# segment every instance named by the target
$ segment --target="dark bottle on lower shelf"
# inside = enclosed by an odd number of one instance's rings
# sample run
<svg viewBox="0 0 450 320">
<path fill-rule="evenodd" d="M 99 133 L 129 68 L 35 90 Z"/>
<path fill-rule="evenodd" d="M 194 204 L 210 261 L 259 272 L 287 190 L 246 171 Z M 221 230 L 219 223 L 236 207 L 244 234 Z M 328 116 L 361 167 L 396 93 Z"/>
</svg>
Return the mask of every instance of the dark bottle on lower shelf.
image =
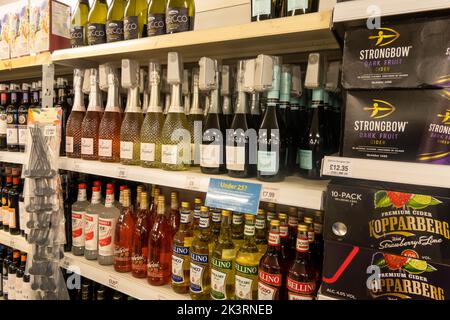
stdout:
<svg viewBox="0 0 450 320">
<path fill-rule="evenodd" d="M 6 109 L 8 104 L 9 96 L 7 91 L 8 89 L 6 85 L 2 84 L 0 84 L 0 151 L 6 151 L 7 149 L 7 118 Z"/>
<path fill-rule="evenodd" d="M 9 220 L 9 231 L 11 235 L 20 235 L 20 214 L 19 205 L 20 183 L 20 178 L 17 176 L 13 176 L 13 185 L 9 192 L 8 197 Z"/>
</svg>

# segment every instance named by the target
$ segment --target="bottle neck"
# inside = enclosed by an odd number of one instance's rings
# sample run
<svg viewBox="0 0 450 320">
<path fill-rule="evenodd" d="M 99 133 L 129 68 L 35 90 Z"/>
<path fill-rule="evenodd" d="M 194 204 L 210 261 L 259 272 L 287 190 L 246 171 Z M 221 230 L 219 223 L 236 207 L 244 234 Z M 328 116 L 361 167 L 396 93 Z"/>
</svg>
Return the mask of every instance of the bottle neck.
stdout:
<svg viewBox="0 0 450 320">
<path fill-rule="evenodd" d="M 255 226 L 253 223 L 249 224 L 247 222 L 244 227 L 244 241 L 248 243 L 255 243 Z"/>
<path fill-rule="evenodd" d="M 226 96 L 223 96 L 223 104 L 222 108 L 224 116 L 225 115 L 232 115 L 231 101 L 229 96 L 228 95 L 224 95 Z"/>
<path fill-rule="evenodd" d="M 208 113 L 215 114 L 221 114 L 220 101 L 220 93 L 219 88 L 217 88 L 211 91 L 210 104 L 210 105 Z"/>
<path fill-rule="evenodd" d="M 242 92 L 238 92 L 238 100 L 236 110 L 236 114 L 248 114 L 247 95 L 245 92 L 241 91 Z"/>
<path fill-rule="evenodd" d="M 251 114 L 254 115 L 260 115 L 259 99 L 259 95 L 258 93 L 254 93 L 252 94 L 251 109 Z"/>
<path fill-rule="evenodd" d="M 270 231 L 269 236 L 268 242 L 269 248 L 272 251 L 278 251 L 280 246 L 280 233 L 278 228 Z"/>
<path fill-rule="evenodd" d="M 125 111 L 125 112 L 136 113 L 141 113 L 142 111 L 140 105 L 140 100 L 139 87 L 134 87 L 129 89 L 129 97 L 128 97 L 130 100 Z"/>
<path fill-rule="evenodd" d="M 172 198 L 171 201 L 171 209 L 174 210 L 178 210 L 179 208 L 179 206 L 177 198 Z"/>
<path fill-rule="evenodd" d="M 11 94 L 11 104 L 13 104 L 17 102 L 17 93 L 13 92 Z"/>
<path fill-rule="evenodd" d="M 165 206 L 164 202 L 162 202 L 158 201 L 157 208 L 157 215 L 164 215 L 165 213 Z"/>
<path fill-rule="evenodd" d="M 99 204 L 101 201 L 101 195 L 100 191 L 94 191 L 92 195 L 92 201 L 91 199 L 92 204 Z"/>
<path fill-rule="evenodd" d="M 91 84 L 89 99 L 88 111 L 93 111 L 102 112 L 103 110 L 102 111 L 101 93 L 98 87 L 97 83 L 96 83 L 92 85 Z"/>
<path fill-rule="evenodd" d="M 149 105 L 147 111 L 148 112 L 158 113 L 162 113 L 162 108 L 160 102 L 160 93 L 159 84 L 156 82 L 151 84 L 150 95 Z"/>
<path fill-rule="evenodd" d="M 107 102 L 106 106 L 105 111 L 112 112 L 120 112 L 119 103 L 119 91 L 118 86 L 114 84 L 110 84 L 108 88 L 108 93 Z"/>
<path fill-rule="evenodd" d="M 303 255 L 308 252 L 309 252 L 309 243 L 308 236 L 306 232 L 300 232 L 299 230 L 296 244 L 296 248 L 297 256 L 299 256 Z"/>
<path fill-rule="evenodd" d="M 209 215 L 203 215 L 201 212 L 199 220 L 199 227 L 201 232 L 203 233 L 207 233 L 209 232 L 210 222 Z"/>
<path fill-rule="evenodd" d="M 77 199 L 77 201 L 83 202 L 81 201 L 87 201 L 86 189 L 79 189 Z"/>
<path fill-rule="evenodd" d="M 22 99 L 22 104 L 28 104 L 29 100 L 29 93 L 27 92 L 23 92 Z"/>
<path fill-rule="evenodd" d="M 220 231 L 220 239 L 224 240 L 228 240 L 231 241 L 231 231 L 230 220 L 230 216 L 222 216 L 222 219 Z"/>
<path fill-rule="evenodd" d="M 173 85 L 172 86 L 171 99 L 170 106 L 168 112 L 171 113 L 184 113 L 184 108 L 181 103 L 181 85 L 179 84 L 175 84 Z"/>
<path fill-rule="evenodd" d="M 198 114 L 203 115 L 203 110 L 200 106 L 199 101 L 199 88 L 197 84 L 195 86 L 194 84 L 193 92 L 192 103 L 191 108 L 189 113 L 192 115 L 193 114 Z"/>
<path fill-rule="evenodd" d="M 105 207 L 110 208 L 114 206 L 114 195 L 112 192 L 111 194 L 107 194 L 106 196 L 105 203 Z"/>
<path fill-rule="evenodd" d="M 183 208 L 182 210 L 180 213 L 180 229 L 184 229 L 183 230 L 188 228 L 190 223 L 191 215 L 189 210 L 185 209 L 186 211 L 182 211 L 185 210 Z"/>
</svg>

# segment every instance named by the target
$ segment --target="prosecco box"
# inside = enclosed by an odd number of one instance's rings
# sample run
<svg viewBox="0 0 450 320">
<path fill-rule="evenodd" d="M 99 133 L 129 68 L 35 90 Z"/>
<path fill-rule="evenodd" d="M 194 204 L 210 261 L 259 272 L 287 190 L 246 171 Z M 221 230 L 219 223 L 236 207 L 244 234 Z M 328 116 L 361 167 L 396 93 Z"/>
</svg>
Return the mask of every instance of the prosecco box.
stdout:
<svg viewBox="0 0 450 320">
<path fill-rule="evenodd" d="M 450 191 L 437 188 L 429 188 L 382 183 L 360 181 L 358 184 L 350 182 L 342 183 L 334 182 L 328 185 L 325 210 L 326 214 L 324 226 L 324 236 L 325 240 L 342 242 L 394 254 L 417 258 L 450 265 Z"/>
<path fill-rule="evenodd" d="M 450 91 L 443 89 L 431 90 L 385 90 L 347 91 L 344 137 L 342 155 L 346 157 L 439 164 L 450 165 Z"/>
<path fill-rule="evenodd" d="M 342 299 L 357 300 L 398 300 L 402 299 L 423 300 L 450 300 L 450 266 L 425 261 L 409 257 L 393 255 L 357 246 L 353 246 L 341 243 L 326 241 L 321 290 L 322 294 Z"/>
<path fill-rule="evenodd" d="M 409 88 L 430 87 L 441 88 L 450 87 L 450 31 L 450 19 L 438 19 L 434 20 L 428 19 L 428 21 L 418 20 L 412 20 L 407 22 L 391 24 L 382 24 L 379 28 L 369 29 L 365 27 L 353 29 L 346 32 L 343 59 L 343 72 L 342 85 L 347 89 Z"/>
</svg>

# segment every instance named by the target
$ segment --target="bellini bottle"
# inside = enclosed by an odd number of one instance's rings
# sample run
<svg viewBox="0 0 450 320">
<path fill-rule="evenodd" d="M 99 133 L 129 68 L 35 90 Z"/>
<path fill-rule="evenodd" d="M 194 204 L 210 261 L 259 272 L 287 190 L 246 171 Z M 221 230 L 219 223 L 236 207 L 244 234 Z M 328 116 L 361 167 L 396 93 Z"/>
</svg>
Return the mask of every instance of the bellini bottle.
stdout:
<svg viewBox="0 0 450 320">
<path fill-rule="evenodd" d="M 116 76 L 113 74 L 108 74 L 108 97 L 106 107 L 101 121 L 99 127 L 98 152 L 99 160 L 106 162 L 120 162 L 120 132 L 122 120 L 121 111 L 119 105 L 119 95 L 118 82 Z"/>
<path fill-rule="evenodd" d="M 312 99 L 310 120 L 308 126 L 308 130 L 305 136 L 302 140 L 301 147 L 299 151 L 300 175 L 310 179 L 320 179 L 321 162 L 326 153 L 327 148 L 323 124 L 324 113 L 323 108 L 323 101 L 324 93 L 323 89 L 314 89 Z"/>
<path fill-rule="evenodd" d="M 148 262 L 147 279 L 150 285 L 164 285 L 169 283 L 171 278 L 172 247 L 172 236 L 171 227 L 165 211 L 165 200 L 164 196 L 159 196 L 157 202 L 157 216 L 149 235 L 148 254 Z"/>
<path fill-rule="evenodd" d="M 72 15 L 70 35 L 71 35 L 71 47 L 73 48 L 85 46 L 87 43 L 87 25 L 89 10 L 89 0 L 79 0 L 76 5 L 74 11 Z"/>
<path fill-rule="evenodd" d="M 166 20 L 165 22 L 166 14 L 166 0 L 150 0 L 148 4 L 147 21 L 147 35 L 148 37 L 166 34 Z"/>
<path fill-rule="evenodd" d="M 139 87 L 137 86 L 129 89 L 129 101 L 127 105 L 121 127 L 120 136 L 120 160 L 122 164 L 131 165 L 140 165 L 140 145 L 141 129 L 143 118 L 142 110 L 140 106 L 139 95 Z"/>
<path fill-rule="evenodd" d="M 279 57 L 273 57 L 274 61 L 273 78 L 272 88 L 267 95 L 267 104 L 264 116 L 259 130 L 258 141 L 257 178 L 262 181 L 273 182 L 284 181 L 284 174 L 282 166 L 282 159 L 284 159 L 285 150 L 282 141 L 281 132 L 279 124 L 277 110 L 276 110 L 279 99 L 280 89 L 280 84 L 281 62 Z"/>
<path fill-rule="evenodd" d="M 114 206 L 114 189 L 107 189 L 106 192 L 105 207 L 99 212 L 99 244 L 98 261 L 100 265 L 114 265 L 114 243 L 116 227 L 120 213 L 120 210 Z"/>
<path fill-rule="evenodd" d="M 82 123 L 85 116 L 86 111 L 84 101 L 84 95 L 82 91 L 83 76 L 83 72 L 79 69 L 74 69 L 74 100 L 71 112 L 68 118 L 67 122 L 65 135 L 66 137 L 66 144 L 65 148 L 67 157 L 72 158 L 81 158 L 81 133 Z"/>
<path fill-rule="evenodd" d="M 197 167 L 200 163 L 200 153 L 201 139 L 202 126 L 204 118 L 204 111 L 200 104 L 199 95 L 199 71 L 197 68 L 192 71 L 193 94 L 192 99 L 192 104 L 189 113 L 188 117 L 189 129 L 191 136 L 191 164 Z M 198 131 L 200 134 L 197 138 L 196 133 Z M 200 130 L 195 129 L 196 124 Z"/>
<path fill-rule="evenodd" d="M 108 43 L 113 42 L 124 40 L 124 13 L 126 2 L 126 0 L 113 0 L 110 5 L 107 15 L 106 30 L 106 40 Z"/>
<path fill-rule="evenodd" d="M 159 88 L 160 84 L 160 64 L 156 62 L 149 62 L 149 81 L 151 86 L 149 103 L 146 115 L 141 128 L 141 137 L 140 160 L 141 167 L 153 168 L 157 168 L 161 167 L 161 134 L 164 123 L 164 116 L 162 112 L 162 108 L 160 102 L 160 92 Z"/>
<path fill-rule="evenodd" d="M 147 265 L 148 253 L 149 235 L 150 231 L 149 226 L 150 214 L 148 206 L 148 192 L 141 192 L 140 207 L 137 216 L 136 225 L 134 231 L 133 243 L 132 258 L 132 275 L 137 278 L 147 278 Z"/>
<path fill-rule="evenodd" d="M 94 45 L 104 43 L 106 42 L 106 21 L 107 17 L 108 7 L 106 0 L 94 0 L 94 2 L 88 16 L 87 35 L 88 45 Z"/>
<path fill-rule="evenodd" d="M 71 212 L 72 220 L 72 253 L 77 256 L 81 256 L 84 255 L 85 244 L 84 227 L 84 216 L 86 212 L 86 209 L 89 205 L 86 194 L 86 184 L 82 183 L 78 187 L 78 194 L 77 201 L 72 204 L 72 214 Z"/>
<path fill-rule="evenodd" d="M 123 198 L 122 209 L 116 227 L 114 245 L 114 269 L 118 272 L 131 272 L 131 261 L 135 223 L 131 201 L 130 189 L 123 190 Z"/>
<path fill-rule="evenodd" d="M 189 207 L 189 202 L 182 202 L 180 213 L 180 227 L 173 239 L 172 262 L 172 287 L 175 292 L 182 294 L 189 293 L 190 268 L 190 250 L 193 239 L 193 231 L 191 225 L 192 217 L 192 213 Z"/>
<path fill-rule="evenodd" d="M 276 17 L 276 5 L 275 7 L 276 0 L 252 0 L 251 5 L 251 21 L 259 21 L 264 20 L 271 19 Z"/>
<path fill-rule="evenodd" d="M 98 137 L 99 127 L 103 113 L 101 93 L 98 86 L 98 73 L 97 69 L 91 69 L 90 82 L 90 86 L 89 105 L 81 126 L 81 158 L 85 160 L 98 160 Z"/>
<path fill-rule="evenodd" d="M 125 8 L 124 15 L 124 39 L 127 40 L 135 39 L 144 37 L 147 33 L 147 0 L 128 0 Z"/>
</svg>

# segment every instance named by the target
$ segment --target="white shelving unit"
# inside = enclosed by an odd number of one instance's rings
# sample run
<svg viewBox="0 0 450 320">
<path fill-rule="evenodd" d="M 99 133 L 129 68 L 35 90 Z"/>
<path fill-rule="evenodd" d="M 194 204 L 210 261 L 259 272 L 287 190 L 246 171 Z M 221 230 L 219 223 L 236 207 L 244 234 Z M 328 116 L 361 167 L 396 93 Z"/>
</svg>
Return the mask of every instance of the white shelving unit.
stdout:
<svg viewBox="0 0 450 320">
<path fill-rule="evenodd" d="M 450 188 L 450 166 L 425 164 L 391 161 L 335 157 L 325 157 L 323 161 L 322 170 L 322 175 L 332 177 L 340 177 L 369 180 L 418 185 L 447 188 Z"/>
<path fill-rule="evenodd" d="M 82 276 L 119 291 L 135 298 L 143 300 L 186 300 L 190 299 L 189 295 L 178 294 L 173 291 L 169 285 L 161 286 L 151 286 L 146 279 L 139 279 L 135 278 L 129 273 L 117 273 L 112 266 L 100 266 L 97 261 L 91 261 L 87 260 L 83 257 L 75 256 L 69 253 L 65 253 L 65 257 L 62 262 L 62 267 L 76 273 L 80 273 Z"/>
<path fill-rule="evenodd" d="M 24 164 L 26 160 L 26 156 L 25 153 L 20 152 L 16 152 L 0 151 L 0 162 L 3 162 L 17 164 Z"/>
<path fill-rule="evenodd" d="M 2 230 L 0 232 L 0 243 L 18 250 L 23 251 L 21 252 L 31 253 L 32 249 L 32 245 L 28 243 L 26 239 L 23 237 L 19 235 L 20 236 L 14 236 L 9 233 Z"/>
</svg>

